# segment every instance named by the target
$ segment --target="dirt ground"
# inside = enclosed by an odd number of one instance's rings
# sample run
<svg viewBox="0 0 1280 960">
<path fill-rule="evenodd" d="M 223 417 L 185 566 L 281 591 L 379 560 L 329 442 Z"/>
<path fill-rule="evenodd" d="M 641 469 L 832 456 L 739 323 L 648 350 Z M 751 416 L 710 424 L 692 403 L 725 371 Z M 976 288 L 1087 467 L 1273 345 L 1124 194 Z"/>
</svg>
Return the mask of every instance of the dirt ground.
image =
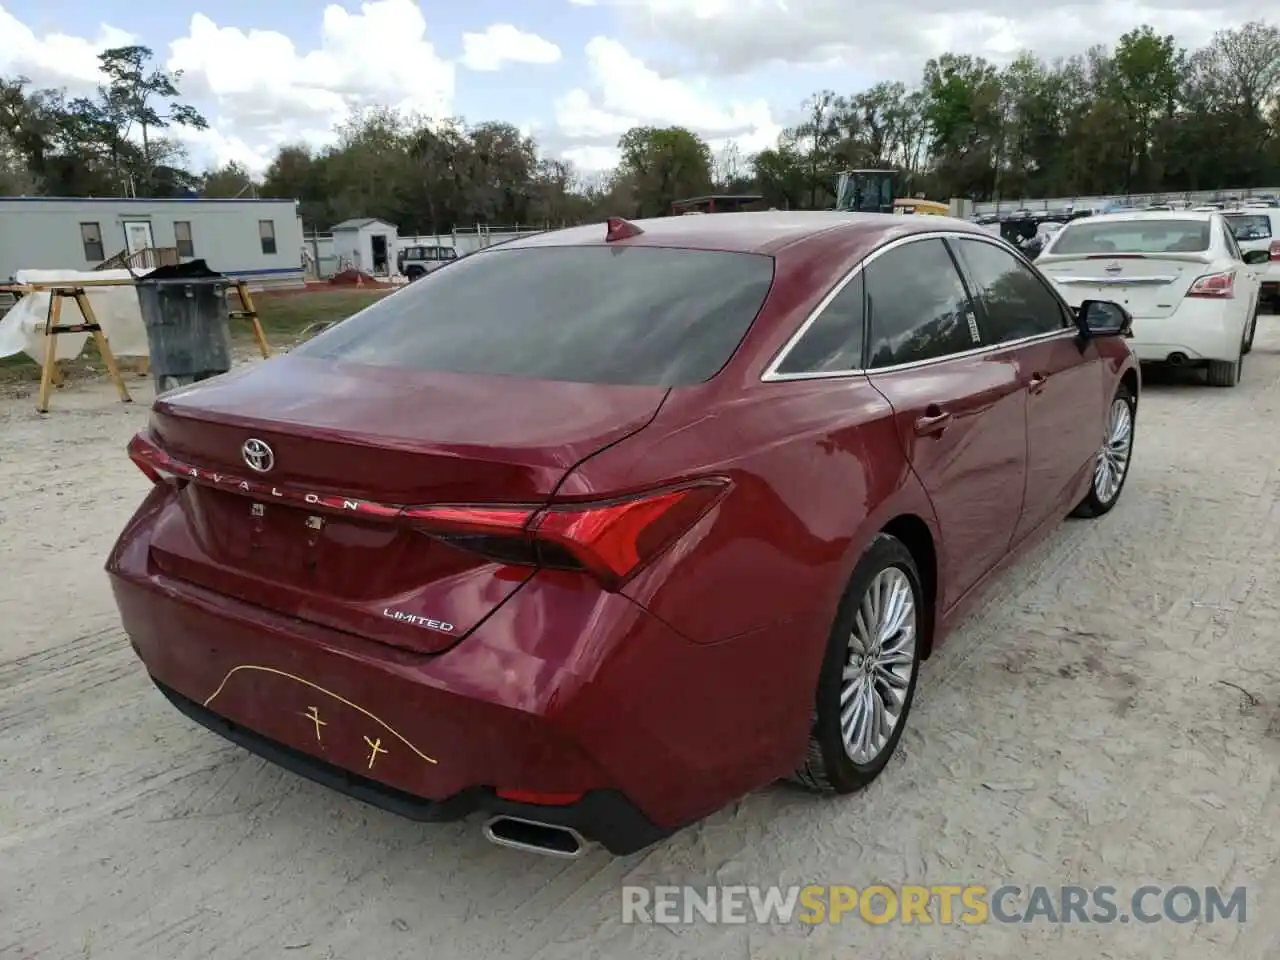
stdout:
<svg viewBox="0 0 1280 960">
<path fill-rule="evenodd" d="M 1280 791 L 1280 318 L 1264 316 L 1239 389 L 1213 389 L 1185 377 L 1149 379 L 1139 414 L 1135 466 L 1119 508 L 1098 522 L 1068 522 L 994 589 L 985 604 L 926 667 L 903 748 L 886 774 L 863 795 L 830 802 L 781 786 L 757 793 L 648 852 L 617 860 L 599 852 L 571 862 L 524 856 L 486 844 L 477 825 L 419 826 L 348 800 L 254 758 L 188 722 L 151 687 L 119 628 L 101 563 L 147 483 L 123 454 L 126 440 L 145 418 L 149 389 L 133 380 L 137 404 L 120 406 L 105 383 L 73 383 L 57 393 L 50 415 L 35 415 L 33 385 L 15 385 L 0 402 L 0 712 L 0 958 L 391 960 L 418 958 L 771 958 L 913 958 L 1269 958 L 1280 954 Z M 1145 884 L 1248 885 L 1246 923 L 888 925 L 656 927 L 620 923 L 623 884 L 1111 884 L 1125 893 Z"/>
</svg>

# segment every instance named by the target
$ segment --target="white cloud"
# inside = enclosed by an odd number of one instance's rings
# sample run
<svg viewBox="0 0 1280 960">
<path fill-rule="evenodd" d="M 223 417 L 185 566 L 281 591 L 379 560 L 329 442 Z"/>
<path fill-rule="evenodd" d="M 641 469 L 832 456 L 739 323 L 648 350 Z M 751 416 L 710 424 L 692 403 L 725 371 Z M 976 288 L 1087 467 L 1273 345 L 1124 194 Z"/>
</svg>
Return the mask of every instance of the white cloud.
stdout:
<svg viewBox="0 0 1280 960">
<path fill-rule="evenodd" d="M 66 87 L 79 92 L 94 88 L 102 78 L 99 70 L 98 55 L 105 48 L 128 45 L 138 40 L 131 33 L 101 23 L 93 40 L 57 32 L 39 36 L 0 5 L 0 34 L 5 39 L 0 45 L 0 75 L 27 75 L 36 86 Z"/>
<path fill-rule="evenodd" d="M 545 65 L 556 63 L 561 59 L 561 50 L 557 45 L 535 34 L 523 32 L 512 25 L 503 23 L 491 25 L 484 33 L 464 33 L 462 38 L 464 51 L 461 61 L 462 65 L 474 71 L 496 71 L 510 63 Z"/>
<path fill-rule="evenodd" d="M 1003 62 L 1026 48 L 1045 58 L 1080 54 L 1096 43 L 1113 44 L 1122 33 L 1146 23 L 1190 46 L 1204 44 L 1216 30 L 1236 26 L 1258 16 L 1258 6 L 1245 0 L 1126 0 L 1049 2 L 1031 6 L 1016 0 L 928 0 L 907 4 L 892 0 L 871 0 L 852 6 L 844 0 L 591 0 L 587 5 L 616 7 L 636 36 L 663 41 L 689 50 L 709 70 L 733 74 L 770 62 L 792 64 L 833 60 L 861 74 L 915 80 L 925 59 L 950 51 L 974 54 Z"/>
<path fill-rule="evenodd" d="M 562 158 L 573 164 L 577 169 L 586 173 L 610 170 L 618 164 L 619 154 L 616 147 L 594 146 L 588 145 L 568 148 L 560 152 Z"/>
<path fill-rule="evenodd" d="M 171 133 L 189 146 L 196 163 L 220 164 L 235 160 L 260 174 L 282 144 L 303 141 L 318 145 L 332 140 L 334 126 L 362 107 L 387 106 L 437 117 L 451 115 L 455 88 L 455 66 L 441 58 L 428 38 L 427 25 L 416 0 L 369 0 L 353 13 L 334 2 L 323 8 L 319 46 L 302 51 L 282 32 L 222 27 L 205 14 L 193 14 L 186 35 L 170 42 L 167 57 L 159 56 L 167 70 L 182 70 L 182 98 L 199 106 L 211 125 L 206 131 L 175 129 Z M 36 86 L 65 87 L 75 94 L 90 91 L 102 81 L 96 57 L 102 49 L 140 41 L 128 32 L 103 24 L 92 39 L 59 33 L 38 35 L 0 6 L 0 75 L 28 75 Z"/>
<path fill-rule="evenodd" d="M 765 99 L 723 102 L 709 93 L 705 81 L 693 82 L 660 75 L 613 38 L 595 37 L 588 42 L 585 49 L 594 94 L 583 88 L 572 89 L 555 103 L 555 115 L 560 134 L 568 140 L 580 142 L 562 152 L 585 169 L 601 169 L 617 163 L 616 140 L 627 130 L 636 125 L 685 126 L 709 140 L 715 150 L 731 139 L 747 154 L 773 144 L 781 131 Z"/>
<path fill-rule="evenodd" d="M 438 117 L 450 114 L 455 87 L 454 66 L 439 57 L 427 36 L 427 23 L 414 0 L 375 0 L 361 4 L 360 13 L 351 13 L 334 3 L 324 8 L 320 46 L 303 53 L 290 38 L 279 32 L 220 27 L 204 14 L 193 15 L 187 35 L 172 42 L 167 68 L 184 71 L 183 96 L 211 103 L 217 108 L 209 123 L 216 130 L 190 136 L 193 143 L 212 148 L 219 162 L 235 159 L 261 171 L 280 144 L 293 141 L 325 142 L 334 126 L 357 108 L 384 105 Z"/>
</svg>

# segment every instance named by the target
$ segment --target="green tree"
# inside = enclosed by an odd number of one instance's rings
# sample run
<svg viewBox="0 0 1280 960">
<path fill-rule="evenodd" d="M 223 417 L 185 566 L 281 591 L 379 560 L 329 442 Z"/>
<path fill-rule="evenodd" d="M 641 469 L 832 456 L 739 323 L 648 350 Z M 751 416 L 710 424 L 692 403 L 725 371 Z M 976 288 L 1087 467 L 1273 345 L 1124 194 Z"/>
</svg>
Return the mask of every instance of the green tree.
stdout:
<svg viewBox="0 0 1280 960">
<path fill-rule="evenodd" d="M 118 173 L 126 175 L 119 165 L 132 159 L 127 175 L 132 176 L 136 191 L 149 190 L 156 167 L 161 163 L 153 142 L 156 132 L 176 126 L 206 130 L 208 122 L 193 106 L 179 102 L 181 73 L 152 68 L 153 51 L 146 46 L 131 45 L 106 49 L 99 56 L 100 69 L 107 79 L 107 85 L 100 87 L 95 120 L 111 149 Z M 131 137 L 136 131 L 140 140 L 140 154 L 131 149 Z"/>
<path fill-rule="evenodd" d="M 679 199 L 709 192 L 712 185 L 712 155 L 709 145 L 693 132 L 683 127 L 660 128 L 647 126 L 632 128 L 621 137 L 618 146 L 622 156 L 618 175 L 631 191 L 634 216 L 660 216 L 670 213 L 672 203 Z"/>
</svg>

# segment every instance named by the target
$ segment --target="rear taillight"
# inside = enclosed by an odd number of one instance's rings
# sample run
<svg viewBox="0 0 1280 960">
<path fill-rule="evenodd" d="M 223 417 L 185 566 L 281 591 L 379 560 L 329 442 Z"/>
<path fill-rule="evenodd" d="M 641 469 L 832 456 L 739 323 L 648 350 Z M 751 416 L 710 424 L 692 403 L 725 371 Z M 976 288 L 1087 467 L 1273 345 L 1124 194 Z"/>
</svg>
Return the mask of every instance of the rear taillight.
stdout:
<svg viewBox="0 0 1280 960">
<path fill-rule="evenodd" d="M 1269 248 L 1269 259 L 1272 261 L 1280 261 L 1280 240 L 1273 240 Z"/>
<path fill-rule="evenodd" d="M 135 435 L 128 444 L 127 451 L 130 458 L 143 474 L 154 483 L 179 483 L 184 479 L 180 474 L 181 467 L 174 462 L 166 453 L 158 448 L 144 431 Z"/>
<path fill-rule="evenodd" d="M 407 508 L 401 515 L 429 535 L 504 562 L 586 571 L 611 590 L 619 587 L 688 530 L 726 494 L 729 484 L 726 479 L 717 478 L 609 502 L 541 507 L 520 506 L 456 505 Z"/>
<path fill-rule="evenodd" d="M 594 576 L 608 589 L 616 589 L 685 533 L 728 492 L 730 482 L 724 478 L 709 478 L 635 496 L 600 502 L 565 504 L 440 504 L 408 507 L 353 498 L 340 493 L 307 491 L 290 484 L 252 479 L 185 463 L 166 454 L 144 430 L 129 441 L 129 458 L 154 483 L 169 483 L 182 489 L 188 482 L 219 489 L 229 494 L 273 500 L 364 519 L 407 523 L 433 538 L 507 564 L 584 571 Z"/>
<path fill-rule="evenodd" d="M 1221 299 L 1233 298 L 1234 292 L 1235 270 L 1202 276 L 1195 280 L 1186 294 L 1187 297 Z"/>
</svg>

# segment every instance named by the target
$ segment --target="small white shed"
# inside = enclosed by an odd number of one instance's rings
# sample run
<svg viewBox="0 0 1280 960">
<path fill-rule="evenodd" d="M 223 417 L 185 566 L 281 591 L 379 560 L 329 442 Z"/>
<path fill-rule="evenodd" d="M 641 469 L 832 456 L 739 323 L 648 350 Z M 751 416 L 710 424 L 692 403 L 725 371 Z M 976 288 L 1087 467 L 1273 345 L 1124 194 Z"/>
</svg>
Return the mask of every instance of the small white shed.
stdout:
<svg viewBox="0 0 1280 960">
<path fill-rule="evenodd" d="M 373 276 L 389 276 L 396 271 L 396 252 L 398 244 L 398 229 L 396 225 L 376 218 L 357 218 L 344 221 L 332 227 L 333 247 L 337 270 L 352 268 Z"/>
</svg>

